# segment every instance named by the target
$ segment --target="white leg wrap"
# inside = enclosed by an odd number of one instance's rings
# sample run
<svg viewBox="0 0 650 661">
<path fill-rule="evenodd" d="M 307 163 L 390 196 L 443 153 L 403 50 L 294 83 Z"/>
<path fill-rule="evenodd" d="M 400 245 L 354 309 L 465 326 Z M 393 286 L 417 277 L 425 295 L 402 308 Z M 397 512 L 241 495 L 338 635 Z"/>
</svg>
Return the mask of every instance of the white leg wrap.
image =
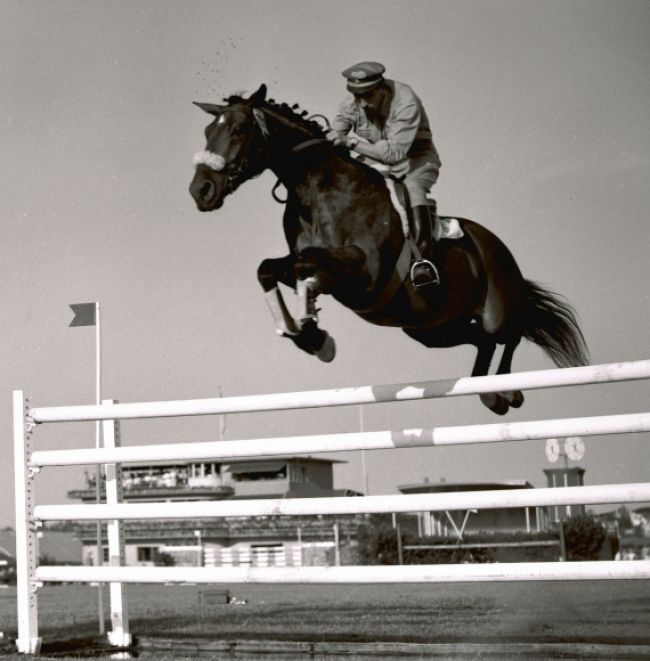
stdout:
<svg viewBox="0 0 650 661">
<path fill-rule="evenodd" d="M 315 322 L 319 321 L 315 303 L 320 291 L 318 280 L 314 277 L 310 277 L 303 280 L 297 280 L 298 312 L 299 321 L 301 326 L 308 321 L 312 320 Z"/>
<path fill-rule="evenodd" d="M 276 325 L 276 332 L 281 335 L 287 335 L 294 336 L 299 334 L 300 329 L 294 318 L 292 317 L 287 308 L 281 292 L 278 287 L 273 287 L 275 288 L 265 293 L 266 301 Z"/>
</svg>

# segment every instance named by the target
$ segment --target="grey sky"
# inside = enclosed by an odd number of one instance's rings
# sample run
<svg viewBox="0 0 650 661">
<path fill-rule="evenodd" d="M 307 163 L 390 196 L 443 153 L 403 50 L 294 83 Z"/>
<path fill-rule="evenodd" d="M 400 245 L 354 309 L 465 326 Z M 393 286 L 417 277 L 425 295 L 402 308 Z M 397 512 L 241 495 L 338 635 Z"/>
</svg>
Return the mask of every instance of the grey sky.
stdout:
<svg viewBox="0 0 650 661">
<path fill-rule="evenodd" d="M 512 249 L 525 275 L 564 294 L 578 310 L 594 364 L 648 358 L 650 113 L 650 4 L 644 0 L 339 2 L 335 1 L 44 2 L 0 0 L 0 198 L 3 202 L 0 295 L 5 310 L 0 319 L 0 433 L 3 444 L 0 525 L 12 523 L 11 390 L 24 388 L 34 405 L 89 403 L 94 399 L 94 329 L 69 327 L 69 304 L 100 300 L 103 309 L 104 395 L 130 402 L 229 395 L 401 382 L 468 375 L 474 349 L 425 350 L 398 331 L 370 326 L 331 300 L 322 299 L 321 324 L 338 340 L 338 359 L 324 366 L 276 336 L 255 273 L 262 258 L 284 254 L 280 206 L 270 198 L 271 174 L 244 185 L 219 213 L 199 214 L 188 192 L 192 154 L 203 147 L 203 129 L 208 119 L 191 101 L 219 101 L 224 95 L 268 84 L 273 98 L 332 116 L 345 89 L 339 71 L 362 58 L 384 61 L 388 76 L 410 83 L 426 104 L 444 167 L 434 193 L 442 213 L 472 217 L 495 231 Z M 524 478 L 543 486 L 544 444 L 540 441 L 474 447 L 370 453 L 370 493 L 394 493 L 396 485 L 423 480 L 473 481 Z M 507 421 L 648 410 L 648 383 L 530 392 L 523 408 L 508 415 Z M 473 398 L 446 401 L 368 406 L 363 410 L 367 430 L 500 421 Z M 648 434 L 588 439 L 584 466 L 589 484 L 648 480 Z M 357 408 L 230 417 L 225 435 L 232 438 L 358 430 Z M 124 423 L 124 443 L 215 439 L 219 429 L 216 418 Z M 93 425 L 38 428 L 34 444 L 40 448 L 93 445 Z M 83 470 L 71 469 L 39 475 L 38 501 L 63 502 L 67 489 L 80 485 Z M 337 485 L 362 489 L 359 456 L 349 452 L 336 473 Z M 538 347 L 521 347 L 515 359 L 516 371 L 551 367 Z"/>
</svg>

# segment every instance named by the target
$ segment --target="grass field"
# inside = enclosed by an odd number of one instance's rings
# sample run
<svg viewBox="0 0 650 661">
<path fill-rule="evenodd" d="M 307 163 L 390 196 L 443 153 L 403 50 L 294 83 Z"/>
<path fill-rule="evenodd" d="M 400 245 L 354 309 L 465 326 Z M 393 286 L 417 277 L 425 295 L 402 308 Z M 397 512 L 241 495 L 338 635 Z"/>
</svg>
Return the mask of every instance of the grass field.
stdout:
<svg viewBox="0 0 650 661">
<path fill-rule="evenodd" d="M 565 582 L 477 583 L 426 585 L 224 585 L 243 603 L 227 605 L 200 605 L 198 594 L 205 586 L 161 586 L 133 585 L 128 587 L 132 631 L 136 636 L 171 639 L 213 640 L 318 641 L 357 643 L 457 643 L 488 646 L 505 643 L 582 643 L 650 646 L 650 581 L 591 581 L 569 583 Z M 62 659 L 79 658 L 74 652 L 86 646 L 88 653 L 97 634 L 97 588 L 82 586 L 48 586 L 39 590 L 39 620 L 45 656 Z M 12 639 L 16 634 L 15 589 L 0 590 L 0 630 L 5 634 L 0 649 L 6 659 L 14 657 Z M 172 658 L 162 653 L 149 658 Z M 176 655 L 175 659 L 200 657 Z"/>
</svg>

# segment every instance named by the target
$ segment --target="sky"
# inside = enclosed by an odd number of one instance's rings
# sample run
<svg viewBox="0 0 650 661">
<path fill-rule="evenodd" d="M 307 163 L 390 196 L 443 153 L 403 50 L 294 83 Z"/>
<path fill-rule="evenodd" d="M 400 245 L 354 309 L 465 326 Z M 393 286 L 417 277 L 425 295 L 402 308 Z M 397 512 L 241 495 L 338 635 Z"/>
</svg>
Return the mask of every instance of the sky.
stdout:
<svg viewBox="0 0 650 661">
<path fill-rule="evenodd" d="M 441 214 L 467 216 L 489 227 L 511 248 L 525 276 L 562 293 L 576 309 L 595 364 L 650 358 L 648 288 L 650 281 L 648 211 L 650 207 L 650 4 L 645 0 L 344 0 L 132 1 L 0 0 L 0 226 L 0 443 L 0 526 L 13 525 L 12 390 L 24 389 L 33 406 L 93 403 L 95 396 L 95 328 L 70 328 L 72 303 L 99 301 L 102 309 L 103 395 L 124 402 L 200 398 L 406 382 L 468 376 L 474 359 L 473 347 L 426 350 L 398 330 L 369 325 L 330 298 L 320 297 L 321 324 L 338 342 L 335 362 L 323 364 L 277 336 L 255 273 L 261 260 L 286 254 L 281 224 L 283 208 L 271 199 L 271 172 L 242 186 L 218 212 L 199 213 L 188 192 L 192 155 L 204 147 L 203 130 L 209 119 L 191 101 L 216 102 L 234 92 L 250 93 L 266 82 L 271 97 L 332 117 L 345 91 L 341 70 L 363 59 L 382 61 L 389 77 L 411 84 L 426 107 L 443 164 L 434 192 Z M 499 419 L 472 398 L 229 416 L 224 430 L 227 439 L 358 431 L 361 415 L 366 430 L 400 429 L 648 411 L 648 382 L 530 391 L 523 408 Z M 520 479 L 545 487 L 544 440 L 471 446 L 368 452 L 368 493 L 395 494 L 401 484 L 429 481 L 472 482 Z M 650 462 L 648 433 L 585 438 L 585 484 L 647 481 Z M 122 444 L 216 440 L 221 432 L 218 418 L 199 417 L 123 422 Z M 93 447 L 94 424 L 39 425 L 32 438 L 35 449 Z M 83 468 L 44 469 L 37 479 L 37 503 L 65 503 L 67 490 L 83 486 Z M 365 490 L 360 453 L 328 455 L 346 462 L 335 467 L 335 487 Z M 515 355 L 515 372 L 553 367 L 539 348 L 527 343 Z"/>
</svg>

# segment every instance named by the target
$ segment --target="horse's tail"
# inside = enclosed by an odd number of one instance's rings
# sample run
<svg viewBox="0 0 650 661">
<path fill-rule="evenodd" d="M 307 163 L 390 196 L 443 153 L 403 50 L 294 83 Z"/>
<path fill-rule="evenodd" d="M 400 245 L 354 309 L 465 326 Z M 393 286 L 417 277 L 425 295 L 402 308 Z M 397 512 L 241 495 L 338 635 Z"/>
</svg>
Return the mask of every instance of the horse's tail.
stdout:
<svg viewBox="0 0 650 661">
<path fill-rule="evenodd" d="M 578 323 L 575 312 L 571 306 L 557 294 L 543 288 L 534 282 L 526 280 L 527 312 L 527 323 L 523 336 L 542 348 L 558 367 L 582 366 L 588 364 L 589 354 L 585 339 Z"/>
</svg>

